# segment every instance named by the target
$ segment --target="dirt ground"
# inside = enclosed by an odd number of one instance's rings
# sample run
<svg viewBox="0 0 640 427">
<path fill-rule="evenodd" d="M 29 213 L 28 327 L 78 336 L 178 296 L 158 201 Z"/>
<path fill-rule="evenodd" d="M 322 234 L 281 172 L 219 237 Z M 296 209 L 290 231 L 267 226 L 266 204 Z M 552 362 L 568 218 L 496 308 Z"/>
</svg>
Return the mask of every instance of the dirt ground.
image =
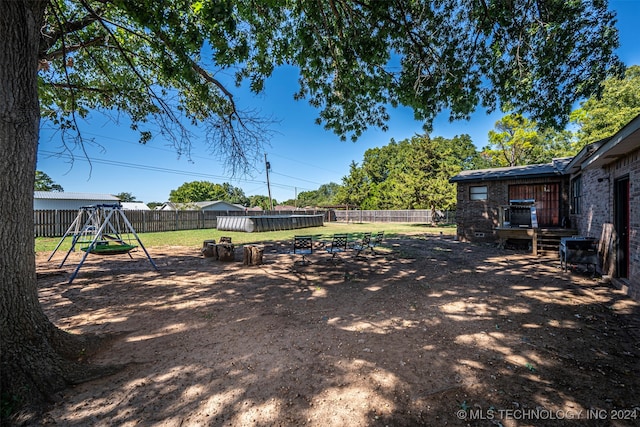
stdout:
<svg viewBox="0 0 640 427">
<path fill-rule="evenodd" d="M 417 235 L 400 239 L 387 238 L 379 255 L 368 254 L 355 260 L 352 254 L 340 254 L 336 263 L 322 250 L 312 254 L 309 266 L 294 262 L 287 241 L 266 246 L 262 266 L 243 266 L 241 248 L 236 248 L 237 261 L 225 263 L 202 257 L 197 247 L 166 247 L 149 249 L 160 271 L 153 271 L 143 252 L 109 257 L 90 256 L 73 283 L 66 284 L 81 255 L 72 254 L 62 270 L 56 267 L 63 254 L 48 263 L 46 254 L 38 254 L 38 277 L 41 301 L 49 317 L 60 327 L 74 333 L 125 333 L 90 361 L 96 365 L 126 364 L 117 374 L 64 390 L 40 424 L 64 426 L 394 426 L 453 426 L 640 425 L 640 306 L 610 285 L 578 269 L 564 273 L 555 258 L 534 258 L 526 252 L 458 242 L 447 236 Z"/>
</svg>

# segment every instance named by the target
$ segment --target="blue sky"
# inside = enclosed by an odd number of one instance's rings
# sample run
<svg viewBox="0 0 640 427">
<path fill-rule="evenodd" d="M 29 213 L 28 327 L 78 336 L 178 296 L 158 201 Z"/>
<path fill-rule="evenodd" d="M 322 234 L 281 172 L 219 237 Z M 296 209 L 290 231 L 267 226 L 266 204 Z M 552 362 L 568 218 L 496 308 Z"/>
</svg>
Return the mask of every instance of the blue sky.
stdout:
<svg viewBox="0 0 640 427">
<path fill-rule="evenodd" d="M 86 144 L 87 157 L 79 149 L 74 152 L 75 161 L 71 164 L 68 158 L 53 155 L 62 151 L 59 133 L 43 125 L 39 144 L 37 169 L 46 173 L 66 191 L 114 194 L 129 192 L 142 202 L 167 201 L 170 191 L 187 182 L 200 180 L 218 183 L 228 182 L 243 189 L 247 196 L 258 194 L 267 195 L 266 175 L 263 161 L 257 162 L 253 176 L 230 177 L 223 163 L 211 155 L 203 141 L 194 138 L 190 159 L 185 156 L 179 157 L 167 142 L 157 137 L 144 146 L 137 143 L 137 135 L 130 131 L 126 123 L 116 124 L 98 116 L 82 122 L 81 126 L 84 137 L 94 139 L 96 144 Z M 318 111 L 303 101 L 293 101 L 293 94 L 297 87 L 297 76 L 294 69 L 284 68 L 276 71 L 271 79 L 267 81 L 265 93 L 256 96 L 243 89 L 235 93 L 236 100 L 242 108 L 256 110 L 278 121 L 272 126 L 274 133 L 265 151 L 271 166 L 270 179 L 272 197 L 278 201 L 293 199 L 296 193 L 317 189 L 320 185 L 332 182 L 341 183 L 352 161 L 361 162 L 365 151 L 371 148 L 385 146 L 392 139 L 399 141 L 423 132 L 421 123 L 414 120 L 412 111 L 405 108 L 392 110 L 389 131 L 369 130 L 356 142 L 342 142 L 337 136 L 314 123 Z M 610 0 L 610 8 L 617 12 L 621 46 L 617 52 L 625 65 L 640 65 L 640 32 L 637 28 L 640 21 L 640 0 Z M 436 118 L 432 135 L 449 138 L 466 133 L 470 135 L 475 145 L 480 148 L 486 145 L 488 132 L 503 115 L 499 112 L 489 115 L 480 110 L 468 121 L 449 122 L 445 112 Z"/>
</svg>

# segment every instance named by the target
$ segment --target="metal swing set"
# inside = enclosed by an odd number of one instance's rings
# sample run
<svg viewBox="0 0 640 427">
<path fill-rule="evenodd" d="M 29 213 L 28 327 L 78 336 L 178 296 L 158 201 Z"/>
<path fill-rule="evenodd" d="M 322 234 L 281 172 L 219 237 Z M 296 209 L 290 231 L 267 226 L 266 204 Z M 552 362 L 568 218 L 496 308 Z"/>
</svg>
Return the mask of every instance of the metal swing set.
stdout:
<svg viewBox="0 0 640 427">
<path fill-rule="evenodd" d="M 120 204 L 117 204 L 101 204 L 81 207 L 75 219 L 65 233 L 49 257 L 49 262 L 68 236 L 72 235 L 72 245 L 57 268 L 61 268 L 65 263 L 71 252 L 79 245 L 80 250 L 84 252 L 81 260 L 67 283 L 72 283 L 86 259 L 89 253 L 97 255 L 107 255 L 126 254 L 133 258 L 129 252 L 138 247 L 142 248 L 154 269 L 159 270 L 124 213 Z M 131 236 L 135 238 L 137 245 L 133 243 Z M 127 240 L 123 237 L 127 234 Z"/>
</svg>

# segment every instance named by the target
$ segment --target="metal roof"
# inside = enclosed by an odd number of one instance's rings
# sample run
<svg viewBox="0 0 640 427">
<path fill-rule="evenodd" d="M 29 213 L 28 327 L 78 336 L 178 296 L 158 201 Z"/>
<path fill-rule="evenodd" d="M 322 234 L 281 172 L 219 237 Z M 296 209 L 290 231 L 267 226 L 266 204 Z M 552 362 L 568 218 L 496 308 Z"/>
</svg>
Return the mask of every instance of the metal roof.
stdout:
<svg viewBox="0 0 640 427">
<path fill-rule="evenodd" d="M 213 205 L 217 204 L 222 203 L 229 205 L 230 203 L 219 200 L 214 200 L 216 201 L 204 201 L 194 202 L 193 204 L 200 208 L 200 209 Z"/>
<path fill-rule="evenodd" d="M 457 175 L 451 178 L 450 182 L 478 181 L 495 180 L 499 180 L 543 177 L 558 176 L 562 175 L 567 164 L 571 161 L 571 157 L 554 159 L 550 163 L 498 168 L 462 171 Z"/>
<path fill-rule="evenodd" d="M 64 200 L 89 200 L 93 201 L 98 200 L 103 201 L 107 200 L 114 201 L 119 201 L 118 197 L 108 194 L 85 193 L 77 192 L 56 192 L 38 191 L 34 191 L 34 199 Z"/>
<path fill-rule="evenodd" d="M 166 202 L 163 204 L 163 208 L 169 208 L 173 210 L 182 209 L 204 209 L 208 207 L 220 204 L 236 208 L 240 210 L 244 210 L 246 208 L 244 206 L 227 202 L 220 200 L 214 201 L 206 201 L 194 202 L 182 203 Z M 228 210 L 226 209 L 220 209 L 223 210 Z"/>
<path fill-rule="evenodd" d="M 150 210 L 150 208 L 143 202 L 120 202 L 122 209 L 127 210 Z"/>
</svg>

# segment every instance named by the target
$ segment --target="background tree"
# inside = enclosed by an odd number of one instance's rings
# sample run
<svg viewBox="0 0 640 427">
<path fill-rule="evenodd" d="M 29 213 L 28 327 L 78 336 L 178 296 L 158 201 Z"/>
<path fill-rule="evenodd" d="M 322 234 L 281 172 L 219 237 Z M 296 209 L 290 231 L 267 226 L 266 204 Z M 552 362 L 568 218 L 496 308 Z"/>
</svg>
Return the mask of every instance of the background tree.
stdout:
<svg viewBox="0 0 640 427">
<path fill-rule="evenodd" d="M 243 190 L 228 183 L 223 183 L 222 186 L 224 193 L 224 198 L 220 199 L 228 202 L 240 205 L 247 207 L 249 206 L 249 199 L 245 195 Z"/>
<path fill-rule="evenodd" d="M 287 204 L 301 208 L 309 206 L 309 207 L 316 206 L 316 201 L 318 197 L 316 190 L 311 190 L 309 191 L 302 191 L 297 194 L 297 199 L 293 200 L 288 200 L 286 204 Z"/>
<path fill-rule="evenodd" d="M 137 201 L 135 196 L 128 192 L 122 192 L 115 195 L 121 202 L 135 202 Z"/>
<path fill-rule="evenodd" d="M 331 183 L 321 185 L 317 190 L 304 191 L 299 193 L 296 200 L 291 199 L 283 203 L 286 205 L 290 205 L 297 206 L 298 208 L 307 206 L 316 207 L 329 206 L 336 203 L 336 195 L 339 190 L 340 186 L 339 184 L 331 182 Z"/>
<path fill-rule="evenodd" d="M 342 178 L 342 186 L 340 187 L 336 196 L 336 202 L 339 204 L 343 204 L 358 207 L 362 209 L 368 209 L 364 203 L 369 194 L 369 182 L 364 172 L 355 161 L 351 161 L 349 175 Z"/>
<path fill-rule="evenodd" d="M 395 206 L 392 195 L 393 190 L 388 179 L 393 170 L 396 168 L 396 164 L 400 161 L 398 155 L 398 143 L 392 138 L 389 144 L 382 147 L 378 147 L 366 150 L 364 154 L 362 165 L 362 170 L 366 177 L 369 184 L 369 189 L 367 197 L 363 202 L 362 209 L 391 209 Z"/>
<path fill-rule="evenodd" d="M 35 180 L 34 191 L 50 191 L 63 192 L 64 190 L 62 186 L 54 182 L 52 178 L 45 173 L 41 171 L 36 170 L 35 175 Z"/>
<path fill-rule="evenodd" d="M 613 135 L 640 113 L 640 66 L 634 65 L 627 69 L 624 78 L 612 77 L 603 82 L 603 89 L 601 98 L 594 96 L 581 103 L 579 108 L 571 113 L 571 120 L 580 126 L 577 132 L 579 143 L 578 150 L 587 144 L 609 137 Z"/>
<path fill-rule="evenodd" d="M 535 151 L 540 150 L 539 141 L 536 124 L 528 119 L 519 114 L 511 114 L 504 117 L 495 123 L 495 130 L 490 130 L 488 135 L 489 145 L 483 151 L 484 158 L 490 158 L 491 167 L 506 167 L 530 164 L 535 156 Z"/>
<path fill-rule="evenodd" d="M 382 147 L 376 147 L 366 150 L 363 158 L 362 167 L 364 172 L 371 182 L 373 184 L 378 184 L 386 181 L 397 159 L 398 143 L 392 138 L 389 144 Z"/>
<path fill-rule="evenodd" d="M 33 249 L 33 195 L 40 116 L 61 129 L 65 146 L 71 151 L 82 142 L 77 119 L 99 111 L 116 117 L 126 115 L 143 143 L 151 139 L 155 128 L 182 153 L 190 151 L 190 124 L 201 125 L 213 152 L 228 159 L 229 168 L 240 170 L 252 167 L 252 159 L 260 159 L 270 121 L 240 109 L 227 85 L 215 78 L 217 71 L 236 70 L 236 82 L 248 81 L 252 90 L 259 93 L 276 66 L 289 62 L 300 67 L 300 90 L 293 96 L 306 99 L 320 111 L 318 121 L 342 137 L 357 138 L 369 125 L 386 128 L 387 106 L 408 105 L 427 126 L 440 111 L 448 108 L 452 119 L 466 117 L 479 105 L 523 113 L 542 123 L 563 124 L 571 104 L 600 90 L 597 83 L 620 65 L 613 51 L 618 46 L 613 14 L 601 0 L 570 1 L 451 2 L 332 2 L 276 0 L 260 6 L 241 0 L 218 2 L 184 1 L 17 0 L 0 2 L 0 155 L 0 213 L 0 268 L 2 296 L 0 300 L 1 376 L 3 391 L 23 401 L 39 401 L 65 385 L 95 376 L 92 368 L 78 363 L 73 356 L 94 349 L 92 337 L 66 334 L 48 321 L 38 302 Z"/>
<path fill-rule="evenodd" d="M 186 203 L 208 201 L 215 201 L 219 200 L 231 203 L 240 204 L 246 207 L 249 203 L 249 199 L 244 194 L 242 189 L 235 187 L 228 183 L 219 184 L 206 181 L 193 181 L 182 184 L 179 188 L 170 191 L 169 201 L 176 203 Z"/>
<path fill-rule="evenodd" d="M 535 163 L 548 163 L 553 159 L 573 156 L 580 150 L 580 144 L 573 131 L 567 130 L 557 130 L 550 128 L 543 130 L 539 130 L 539 136 L 543 149 L 535 161 Z"/>
<path fill-rule="evenodd" d="M 388 145 L 368 150 L 364 153 L 364 159 L 361 167 L 352 161 L 349 175 L 343 178 L 343 184 L 338 193 L 337 202 L 354 204 L 362 209 L 421 209 L 443 210 L 455 208 L 455 187 L 447 181 L 463 169 L 473 169 L 479 165 L 479 156 L 469 136 L 463 135 L 449 139 L 438 137 L 431 139 L 427 134 L 398 142 L 392 139 Z"/>
<path fill-rule="evenodd" d="M 335 203 L 336 196 L 340 188 L 339 184 L 333 182 L 329 182 L 331 183 L 321 185 L 316 191 L 315 206 L 319 207 L 324 206 L 334 205 Z"/>
<path fill-rule="evenodd" d="M 495 123 L 495 130 L 490 130 L 488 135 L 489 145 L 482 150 L 481 156 L 484 160 L 483 167 L 507 167 L 549 162 L 554 158 L 575 155 L 576 149 L 571 132 L 565 131 L 557 131 L 553 129 L 539 129 L 538 124 L 519 114 L 508 114 Z"/>
<path fill-rule="evenodd" d="M 430 144 L 429 136 L 416 136 L 408 140 L 401 141 L 399 144 L 398 157 L 399 155 L 398 164 L 400 166 L 393 170 L 389 178 L 393 191 L 392 195 L 396 209 L 423 209 L 428 208 L 426 198 L 431 190 L 429 181 L 431 180 L 433 169 L 433 148 Z"/>
<path fill-rule="evenodd" d="M 263 209 L 264 210 L 269 210 L 270 206 L 269 197 L 264 195 L 253 195 L 248 197 L 249 201 L 248 207 L 259 207 Z M 275 199 L 272 199 L 274 205 L 278 204 L 277 203 Z"/>
<path fill-rule="evenodd" d="M 470 157 L 475 156 L 475 149 L 468 135 L 458 136 L 452 139 L 439 137 L 431 139 L 426 135 L 413 137 L 400 143 L 398 152 L 401 160 L 396 164 L 401 165 L 390 176 L 391 185 L 393 189 L 393 197 L 396 202 L 396 207 L 402 209 L 431 209 L 433 219 L 437 210 L 446 210 L 456 208 L 456 193 L 454 184 L 449 183 L 450 178 L 460 172 L 465 164 L 471 165 Z"/>
<path fill-rule="evenodd" d="M 156 207 L 164 205 L 163 204 L 163 202 L 159 202 L 155 201 L 157 202 L 148 202 L 147 205 L 151 210 L 154 210 Z"/>
<path fill-rule="evenodd" d="M 389 186 L 388 178 L 395 165 L 399 161 L 397 156 L 398 146 L 397 142 L 392 138 L 389 144 L 382 147 L 377 147 L 366 150 L 363 157 L 362 166 L 358 166 L 354 161 L 351 165 L 349 175 L 343 178 L 343 185 L 337 193 L 336 199 L 339 203 L 352 204 L 362 209 L 391 209 L 395 206 L 392 197 L 392 192 Z"/>
</svg>

